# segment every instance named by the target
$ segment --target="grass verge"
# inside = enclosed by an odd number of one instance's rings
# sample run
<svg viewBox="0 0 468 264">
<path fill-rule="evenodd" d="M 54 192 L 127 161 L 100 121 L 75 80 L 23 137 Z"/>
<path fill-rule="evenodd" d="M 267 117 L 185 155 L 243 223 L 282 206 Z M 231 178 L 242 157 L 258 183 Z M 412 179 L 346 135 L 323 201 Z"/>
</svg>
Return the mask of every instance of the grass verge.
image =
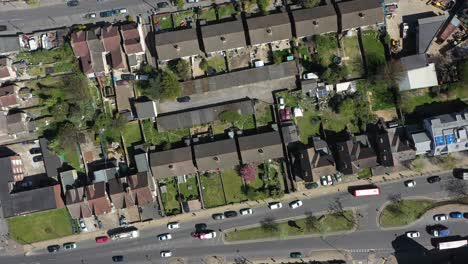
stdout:
<svg viewBox="0 0 468 264">
<path fill-rule="evenodd" d="M 67 236 L 72 234 L 71 220 L 66 209 L 56 209 L 27 215 L 10 218 L 7 220 L 11 236 L 14 240 L 23 245 L 45 240 L 48 240 Z"/>
<path fill-rule="evenodd" d="M 353 211 L 345 211 L 343 216 L 332 214 L 323 215 L 319 217 L 308 217 L 295 220 L 284 221 L 277 223 L 271 223 L 267 225 L 239 230 L 226 233 L 225 239 L 228 241 L 236 241 L 260 239 L 273 238 L 286 238 L 294 236 L 316 234 L 324 234 L 328 233 L 353 230 Z"/>
<path fill-rule="evenodd" d="M 386 206 L 381 213 L 379 220 L 380 225 L 383 227 L 394 227 L 407 225 L 415 221 L 421 217 L 426 211 L 430 209 L 434 206 L 435 202 L 430 201 L 426 200 L 403 200 L 396 203 L 392 203 Z"/>
</svg>

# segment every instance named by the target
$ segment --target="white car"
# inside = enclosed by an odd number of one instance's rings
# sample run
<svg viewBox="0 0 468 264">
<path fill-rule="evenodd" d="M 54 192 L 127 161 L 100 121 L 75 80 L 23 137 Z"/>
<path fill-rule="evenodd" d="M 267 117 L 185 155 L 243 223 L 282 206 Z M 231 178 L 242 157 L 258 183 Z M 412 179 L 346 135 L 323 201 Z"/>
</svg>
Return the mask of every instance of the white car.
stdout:
<svg viewBox="0 0 468 264">
<path fill-rule="evenodd" d="M 162 234 L 158 235 L 158 239 L 161 241 L 170 240 L 172 239 L 172 235 L 167 233 L 166 234 Z"/>
<path fill-rule="evenodd" d="M 278 99 L 279 107 L 280 109 L 284 109 L 285 107 L 285 101 L 283 97 L 279 97 Z"/>
<path fill-rule="evenodd" d="M 328 185 L 332 185 L 333 184 L 333 180 L 331 175 L 327 175 L 327 177 Z"/>
<path fill-rule="evenodd" d="M 410 232 L 406 232 L 406 236 L 410 238 L 416 238 L 420 237 L 420 232 L 416 231 L 408 231 Z"/>
<path fill-rule="evenodd" d="M 80 219 L 79 222 L 80 227 L 83 232 L 87 232 L 88 230 L 86 225 L 84 221 L 84 219 Z"/>
<path fill-rule="evenodd" d="M 201 0 L 187 0 L 187 3 L 196 3 L 200 1 Z"/>
<path fill-rule="evenodd" d="M 243 209 L 242 209 L 238 212 L 240 212 L 240 215 L 249 215 L 253 214 L 253 210 L 250 208 L 245 208 Z"/>
<path fill-rule="evenodd" d="M 214 231 L 211 232 L 202 234 L 200 234 L 199 239 L 204 240 L 211 239 L 216 237 L 216 232 Z"/>
<path fill-rule="evenodd" d="M 279 202 L 273 202 L 269 204 L 268 207 L 272 210 L 278 209 L 282 208 L 282 204 Z"/>
<path fill-rule="evenodd" d="M 96 17 L 96 13 L 90 13 L 85 16 L 85 17 L 89 19 L 95 19 Z"/>
<path fill-rule="evenodd" d="M 178 222 L 171 222 L 167 224 L 167 228 L 171 230 L 173 229 L 177 229 L 181 227 L 180 226 Z"/>
<path fill-rule="evenodd" d="M 416 182 L 413 180 L 407 180 L 409 181 L 405 181 L 404 183 L 406 187 L 412 188 L 416 186 Z"/>
<path fill-rule="evenodd" d="M 172 257 L 172 252 L 170 251 L 161 251 L 160 253 L 161 257 L 165 258 Z"/>
<path fill-rule="evenodd" d="M 135 80 L 140 80 L 144 81 L 149 79 L 149 76 L 147 75 L 136 75 L 135 78 Z"/>
<path fill-rule="evenodd" d="M 448 219 L 447 215 L 443 214 L 436 214 L 438 215 L 434 215 L 433 218 L 434 220 L 439 222 L 442 221 L 446 221 Z"/>
<path fill-rule="evenodd" d="M 318 79 L 319 77 L 314 73 L 304 73 L 303 75 L 303 79 L 305 80 Z"/>
<path fill-rule="evenodd" d="M 127 13 L 127 9 L 125 8 L 121 8 L 123 9 L 119 9 L 119 13 L 122 14 L 126 14 Z"/>
<path fill-rule="evenodd" d="M 321 182 L 322 186 L 328 186 L 328 184 L 327 177 L 325 176 L 321 176 Z"/>
<path fill-rule="evenodd" d="M 68 243 L 63 244 L 63 249 L 66 250 L 76 249 L 77 247 L 76 243 L 72 242 Z"/>
<path fill-rule="evenodd" d="M 301 207 L 303 204 L 301 200 L 296 200 L 294 201 L 289 204 L 292 209 L 295 209 Z"/>
</svg>

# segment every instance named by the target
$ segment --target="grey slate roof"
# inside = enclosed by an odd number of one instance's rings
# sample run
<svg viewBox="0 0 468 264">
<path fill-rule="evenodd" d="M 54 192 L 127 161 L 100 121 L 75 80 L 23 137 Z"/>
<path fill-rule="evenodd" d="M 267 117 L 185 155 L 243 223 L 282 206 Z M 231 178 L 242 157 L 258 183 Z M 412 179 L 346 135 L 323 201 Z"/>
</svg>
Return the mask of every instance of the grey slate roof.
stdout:
<svg viewBox="0 0 468 264">
<path fill-rule="evenodd" d="M 425 54 L 415 54 L 417 55 L 413 55 L 401 58 L 400 61 L 405 70 L 407 71 L 420 68 L 422 67 L 426 67 L 427 65 L 427 59 Z"/>
<path fill-rule="evenodd" d="M 108 181 L 117 177 L 118 177 L 118 172 L 117 167 L 110 167 L 112 168 L 103 169 L 98 171 L 94 171 L 94 177 L 95 177 L 94 181 L 95 183 L 102 182 L 108 182 Z"/>
<path fill-rule="evenodd" d="M 246 100 L 240 102 L 230 103 L 192 110 L 177 113 L 158 116 L 157 120 L 157 124 L 158 128 L 162 131 L 167 130 L 172 130 L 182 128 L 190 128 L 197 125 L 206 124 L 219 119 L 219 114 L 225 111 L 235 111 L 242 115 L 253 115 L 254 112 L 252 100 Z"/>
<path fill-rule="evenodd" d="M 270 43 L 276 41 L 291 39 L 292 37 L 291 26 L 289 17 L 288 13 L 284 12 L 265 16 L 254 17 L 247 20 L 247 24 L 250 40 L 250 45 L 255 45 L 259 44 Z"/>
<path fill-rule="evenodd" d="M 215 141 L 209 143 L 199 144 L 194 146 L 194 153 L 198 170 L 203 171 L 207 171 L 219 169 L 229 169 L 239 165 L 239 161 L 237 149 L 236 144 L 234 139 L 227 139 L 223 140 Z"/>
<path fill-rule="evenodd" d="M 271 131 L 271 132 L 256 134 L 247 136 L 243 136 L 238 138 L 239 148 L 241 155 L 242 161 L 244 164 L 260 162 L 267 160 L 281 158 L 283 157 L 283 149 L 281 139 L 279 133 L 276 131 Z"/>
<path fill-rule="evenodd" d="M 135 159 L 136 167 L 138 172 L 147 172 L 149 169 L 147 154 L 147 153 L 142 152 L 144 153 L 135 154 L 134 159 Z"/>
<path fill-rule="evenodd" d="M 166 32 L 155 35 L 156 49 L 159 61 L 165 61 L 185 57 L 201 54 L 203 53 L 200 49 L 198 39 L 197 32 L 195 28 Z"/>
<path fill-rule="evenodd" d="M 100 32 L 100 28 L 96 30 L 91 30 L 86 31 L 88 50 L 89 48 L 92 63 L 92 67 L 95 72 L 105 72 L 103 57 L 104 48 L 103 44 L 96 34 L 96 31 L 99 33 Z"/>
<path fill-rule="evenodd" d="M 1 37 L 0 38 L 0 54 L 6 54 L 20 51 L 20 48 L 18 36 L 3 36 Z"/>
<path fill-rule="evenodd" d="M 65 194 L 67 190 L 73 188 L 74 185 L 77 178 L 77 174 L 76 170 L 68 170 L 70 171 L 65 171 L 60 173 L 60 177 L 62 188 L 63 193 Z"/>
<path fill-rule="evenodd" d="M 58 175 L 58 171 L 62 166 L 62 160 L 55 154 L 48 149 L 48 145 L 49 143 L 47 139 L 45 138 L 40 138 L 39 141 L 40 146 L 43 157 L 43 160 L 46 171 L 47 176 L 53 178 L 57 179 Z"/>
<path fill-rule="evenodd" d="M 192 151 L 190 146 L 158 152 L 151 152 L 149 155 L 150 164 L 152 172 L 155 178 L 160 180 L 166 178 L 171 177 L 191 174 L 196 172 L 196 169 L 193 163 L 192 156 Z"/>
<path fill-rule="evenodd" d="M 136 102 L 135 105 L 136 110 L 138 119 L 145 119 L 152 118 L 157 116 L 156 102 L 152 101 L 148 101 L 144 102 Z"/>
<path fill-rule="evenodd" d="M 296 63 L 294 60 L 277 65 L 273 65 L 256 68 L 252 68 L 241 71 L 236 71 L 225 74 L 183 82 L 182 85 L 183 89 L 182 94 L 184 95 L 201 94 L 219 90 L 231 88 L 245 85 L 249 85 L 257 83 L 291 77 L 298 74 Z"/>
<path fill-rule="evenodd" d="M 331 32 L 338 32 L 337 18 L 335 10 L 333 5 L 326 5 L 324 6 L 320 6 L 309 9 L 302 9 L 293 11 L 292 13 L 295 25 L 295 36 L 299 38 Z"/>
<path fill-rule="evenodd" d="M 445 15 L 429 17 L 427 18 L 418 19 L 418 30 L 417 43 L 418 53 L 425 53 L 430 46 L 433 40 L 437 34 L 448 17 L 446 13 Z"/>
<path fill-rule="evenodd" d="M 201 29 L 204 47 L 204 51 L 208 53 L 246 47 L 246 42 L 244 29 L 243 24 L 241 19 L 238 20 L 227 22 L 204 26 Z"/>
<path fill-rule="evenodd" d="M 343 30 L 373 25 L 380 24 L 384 23 L 384 14 L 382 5 L 380 4 L 378 0 L 354 0 L 352 1 L 342 2 L 338 3 L 338 8 L 341 14 L 342 23 L 341 28 Z"/>
<path fill-rule="evenodd" d="M 37 212 L 54 209 L 63 208 L 64 206 L 63 202 L 60 196 L 60 185 L 57 185 L 15 193 L 8 195 L 10 196 L 8 200 L 2 202 L 2 206 L 4 214 L 4 217 L 9 217 L 27 214 Z"/>
</svg>

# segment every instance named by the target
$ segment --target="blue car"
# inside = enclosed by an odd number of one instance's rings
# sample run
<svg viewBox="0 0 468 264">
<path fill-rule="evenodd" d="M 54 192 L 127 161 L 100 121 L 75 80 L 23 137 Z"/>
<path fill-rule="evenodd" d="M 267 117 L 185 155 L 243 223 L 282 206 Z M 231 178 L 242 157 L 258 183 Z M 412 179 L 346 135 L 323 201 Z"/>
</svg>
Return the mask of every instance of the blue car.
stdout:
<svg viewBox="0 0 468 264">
<path fill-rule="evenodd" d="M 449 214 L 450 218 L 462 218 L 463 216 L 461 212 L 452 212 Z"/>
</svg>

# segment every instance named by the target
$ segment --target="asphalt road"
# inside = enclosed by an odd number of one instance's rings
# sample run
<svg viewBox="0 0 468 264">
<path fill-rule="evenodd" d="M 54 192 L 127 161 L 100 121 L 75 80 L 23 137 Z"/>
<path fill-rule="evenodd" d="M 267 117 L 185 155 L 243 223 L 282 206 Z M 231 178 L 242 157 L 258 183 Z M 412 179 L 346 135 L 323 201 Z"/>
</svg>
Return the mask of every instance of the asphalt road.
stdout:
<svg viewBox="0 0 468 264">
<path fill-rule="evenodd" d="M 0 258 L 0 263 L 51 263 L 79 263 L 112 263 L 111 256 L 116 255 L 125 255 L 129 263 L 160 263 L 161 259 L 158 253 L 162 250 L 171 250 L 176 257 L 183 257 L 195 262 L 206 256 L 223 256 L 231 259 L 237 256 L 249 258 L 287 256 L 290 251 L 301 251 L 305 253 L 314 251 L 336 249 L 346 252 L 365 252 L 371 250 L 379 252 L 393 252 L 393 241 L 398 237 L 404 235 L 407 230 L 380 230 L 377 224 L 377 211 L 388 199 L 391 194 L 400 193 L 403 198 L 414 197 L 443 198 L 449 195 L 445 190 L 444 185 L 453 176 L 449 175 L 441 175 L 443 180 L 439 183 L 429 185 L 424 177 L 416 179 L 417 184 L 415 188 L 406 188 L 402 181 L 389 183 L 381 185 L 382 192 L 380 196 L 361 198 L 355 198 L 347 193 L 332 194 L 318 198 L 312 199 L 298 196 L 304 203 L 303 207 L 296 209 L 290 209 L 285 202 L 282 209 L 271 211 L 262 204 L 258 207 L 254 207 L 254 214 L 249 216 L 239 216 L 235 218 L 222 220 L 202 219 L 181 223 L 181 229 L 169 231 L 166 226 L 142 230 L 140 238 L 117 241 L 111 241 L 107 244 L 98 245 L 93 241 L 82 241 L 78 243 L 78 249 L 67 252 L 63 251 L 53 254 L 49 254 L 43 249 L 37 249 L 28 256 L 17 256 Z M 257 224 L 266 217 L 272 217 L 278 220 L 283 219 L 302 216 L 308 212 L 319 214 L 327 211 L 330 204 L 338 198 L 344 207 L 356 209 L 363 217 L 359 219 L 359 229 L 351 233 L 319 237 L 303 237 L 285 240 L 265 241 L 253 241 L 244 243 L 225 243 L 219 231 Z M 426 225 L 434 222 L 430 219 L 426 219 L 409 228 L 421 232 L 421 237 L 411 241 L 416 242 L 407 247 L 432 249 L 431 238 L 425 230 Z M 195 223 L 206 223 L 209 229 L 217 231 L 218 235 L 215 239 L 203 241 L 191 237 L 190 233 L 194 230 Z M 448 226 L 454 235 L 466 236 L 466 219 L 448 221 L 443 224 Z M 174 236 L 172 240 L 162 242 L 157 240 L 157 235 L 168 231 Z"/>
</svg>

